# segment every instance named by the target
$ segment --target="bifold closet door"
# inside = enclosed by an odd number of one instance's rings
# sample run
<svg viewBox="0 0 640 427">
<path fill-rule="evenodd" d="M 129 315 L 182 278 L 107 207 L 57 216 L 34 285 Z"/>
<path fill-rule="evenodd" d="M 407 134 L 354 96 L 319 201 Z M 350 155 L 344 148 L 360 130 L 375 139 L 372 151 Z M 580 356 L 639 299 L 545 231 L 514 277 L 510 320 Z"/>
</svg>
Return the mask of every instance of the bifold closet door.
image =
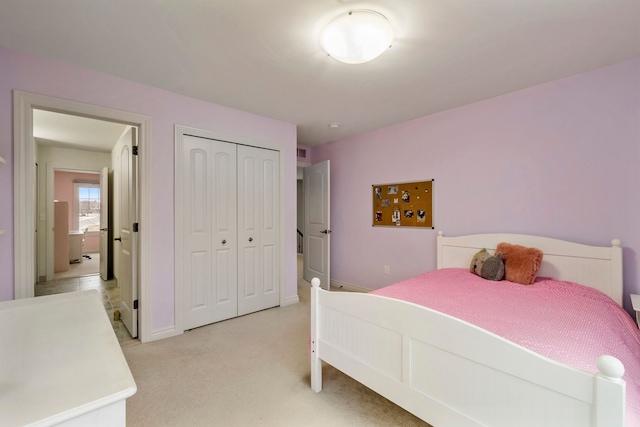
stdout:
<svg viewBox="0 0 640 427">
<path fill-rule="evenodd" d="M 214 140 L 189 136 L 183 136 L 183 184 L 182 189 L 184 202 L 183 237 L 183 279 L 185 319 L 185 330 L 238 316 L 237 257 L 237 168 L 236 145 Z"/>
<path fill-rule="evenodd" d="M 239 145 L 238 150 L 238 302 L 238 316 L 279 305 L 280 261 L 279 225 L 280 219 L 280 186 L 279 153 L 275 151 Z"/>
</svg>

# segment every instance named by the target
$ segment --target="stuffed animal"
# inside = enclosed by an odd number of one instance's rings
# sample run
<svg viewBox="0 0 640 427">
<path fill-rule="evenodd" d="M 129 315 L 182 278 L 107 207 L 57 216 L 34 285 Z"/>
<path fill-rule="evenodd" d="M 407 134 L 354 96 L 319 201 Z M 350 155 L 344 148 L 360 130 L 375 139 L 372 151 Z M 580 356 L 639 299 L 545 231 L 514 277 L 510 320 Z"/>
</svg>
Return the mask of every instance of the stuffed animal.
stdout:
<svg viewBox="0 0 640 427">
<path fill-rule="evenodd" d="M 485 248 L 475 254 L 471 262 L 470 269 L 471 272 L 479 276 L 481 275 L 481 270 L 484 263 L 487 259 L 491 257 L 491 256 Z"/>
<path fill-rule="evenodd" d="M 505 270 L 504 263 L 502 259 L 502 254 L 498 253 L 497 255 L 487 258 L 482 265 L 480 272 L 481 277 L 488 280 L 499 281 L 503 279 L 505 274 Z"/>
<path fill-rule="evenodd" d="M 504 263 L 502 260 L 502 254 L 500 253 L 493 257 L 485 248 L 475 254 L 471 262 L 470 269 L 471 272 L 485 279 L 497 281 L 504 279 Z"/>
</svg>

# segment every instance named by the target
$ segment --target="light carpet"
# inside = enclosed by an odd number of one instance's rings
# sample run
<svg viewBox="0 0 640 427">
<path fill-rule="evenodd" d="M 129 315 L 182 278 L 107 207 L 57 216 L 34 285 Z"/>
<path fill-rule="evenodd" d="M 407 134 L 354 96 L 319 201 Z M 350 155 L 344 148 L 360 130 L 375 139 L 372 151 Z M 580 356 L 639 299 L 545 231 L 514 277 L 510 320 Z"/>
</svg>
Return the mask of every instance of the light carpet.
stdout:
<svg viewBox="0 0 640 427">
<path fill-rule="evenodd" d="M 316 394 L 310 388 L 310 370 L 307 343 L 310 327 L 309 282 L 299 279 L 298 284 L 300 303 L 282 308 L 275 308 L 199 328 L 173 338 L 122 348 L 138 387 L 137 393 L 127 400 L 127 426 L 133 426 L 429 426 L 424 422 L 332 367 L 325 364 L 323 371 L 323 391 Z"/>
</svg>

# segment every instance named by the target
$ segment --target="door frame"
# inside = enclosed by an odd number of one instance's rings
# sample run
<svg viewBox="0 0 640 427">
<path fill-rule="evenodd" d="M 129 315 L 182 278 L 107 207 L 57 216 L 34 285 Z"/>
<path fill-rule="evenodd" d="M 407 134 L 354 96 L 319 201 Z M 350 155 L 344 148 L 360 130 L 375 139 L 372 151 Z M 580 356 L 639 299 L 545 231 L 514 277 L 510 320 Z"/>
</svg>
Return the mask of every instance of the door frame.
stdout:
<svg viewBox="0 0 640 427">
<path fill-rule="evenodd" d="M 114 262 L 109 256 L 109 249 L 110 245 L 109 236 L 109 224 L 112 220 L 110 210 L 113 211 L 113 207 L 109 204 L 109 194 L 110 190 L 109 179 L 109 167 L 103 167 L 100 173 L 100 219 L 99 242 L 99 248 L 100 260 L 99 267 L 99 274 L 102 280 L 109 280 L 109 268 L 113 269 Z"/>
<path fill-rule="evenodd" d="M 84 103 L 17 90 L 13 90 L 14 132 L 14 299 L 34 297 L 35 271 L 35 222 L 36 218 L 35 205 L 36 196 L 35 169 L 35 143 L 33 135 L 33 109 L 40 109 L 127 124 L 138 128 L 139 146 L 139 176 L 138 187 L 141 229 L 138 236 L 139 242 L 139 273 L 138 277 L 139 299 L 139 338 L 142 343 L 151 340 L 150 255 L 149 235 L 150 217 L 149 207 L 151 143 L 150 145 L 151 118 L 147 116 Z"/>
<path fill-rule="evenodd" d="M 181 188 L 182 183 L 181 179 L 183 171 L 182 162 L 182 138 L 187 135 L 260 148 L 273 150 L 279 152 L 280 172 L 280 181 L 279 185 L 280 197 L 280 231 L 279 235 L 280 243 L 280 297 L 279 305 L 282 307 L 299 301 L 286 298 L 285 261 L 285 192 L 285 176 L 284 178 L 286 152 L 282 145 L 265 142 L 250 138 L 216 132 L 180 125 L 175 125 L 174 142 L 174 169 L 175 173 L 174 188 L 175 199 L 174 208 L 174 230 L 175 234 L 174 249 L 175 275 L 174 279 L 175 287 L 174 299 L 175 303 L 175 330 L 176 334 L 184 333 L 184 316 L 183 299 L 184 290 L 183 283 L 180 279 L 184 268 L 182 257 L 178 252 L 183 246 L 182 220 L 183 214 L 182 192 L 176 190 Z"/>
</svg>

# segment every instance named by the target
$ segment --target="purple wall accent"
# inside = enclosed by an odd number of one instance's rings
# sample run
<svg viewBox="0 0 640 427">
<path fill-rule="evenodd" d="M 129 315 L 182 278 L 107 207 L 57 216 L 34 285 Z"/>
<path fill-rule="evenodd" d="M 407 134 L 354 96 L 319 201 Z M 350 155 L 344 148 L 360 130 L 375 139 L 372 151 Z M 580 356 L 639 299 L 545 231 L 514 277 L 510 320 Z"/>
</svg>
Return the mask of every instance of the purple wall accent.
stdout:
<svg viewBox="0 0 640 427">
<path fill-rule="evenodd" d="M 13 96 L 11 92 L 15 89 L 151 116 L 151 134 L 150 233 L 152 332 L 165 330 L 174 326 L 174 217 L 173 213 L 174 125 L 179 124 L 281 145 L 286 148 L 285 191 L 285 250 L 286 266 L 285 271 L 286 297 L 295 297 L 297 292 L 296 221 L 296 126 L 291 124 L 229 108 L 66 64 L 6 49 L 0 47 L 0 156 L 6 157 L 8 165 L 0 167 L 0 227 L 8 231 L 0 237 L 0 301 L 14 298 L 13 219 Z M 216 84 L 213 75 L 211 84 Z"/>
<path fill-rule="evenodd" d="M 625 308 L 630 311 L 629 293 L 640 293 L 640 275 L 637 258 L 640 249 L 640 58 L 417 119 L 313 148 L 313 162 L 331 160 L 331 216 L 332 242 L 331 255 L 332 279 L 367 288 L 375 289 L 435 268 L 436 233 L 440 229 L 449 235 L 501 232 L 536 234 L 594 245 L 608 245 L 613 238 L 621 238 L 624 248 Z M 372 206 L 370 185 L 394 182 L 418 181 L 434 178 L 434 230 L 381 228 L 371 226 Z M 390 265 L 390 276 L 383 275 L 383 265 Z"/>
</svg>

